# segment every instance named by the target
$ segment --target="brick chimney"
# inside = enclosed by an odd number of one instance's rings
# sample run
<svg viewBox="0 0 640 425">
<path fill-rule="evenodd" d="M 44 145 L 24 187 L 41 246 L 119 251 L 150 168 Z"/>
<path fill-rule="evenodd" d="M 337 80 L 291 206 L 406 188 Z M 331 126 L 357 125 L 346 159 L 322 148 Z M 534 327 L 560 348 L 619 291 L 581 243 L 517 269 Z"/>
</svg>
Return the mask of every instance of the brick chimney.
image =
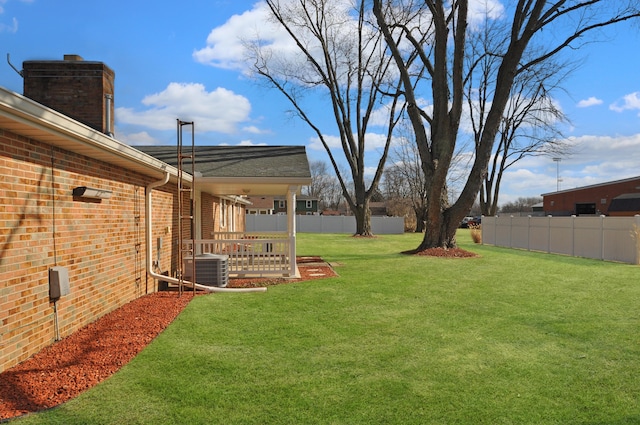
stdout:
<svg viewBox="0 0 640 425">
<path fill-rule="evenodd" d="M 79 55 L 64 55 L 64 60 L 34 61 L 23 61 L 24 96 L 64 114 L 97 130 L 110 135 L 113 131 L 114 125 L 114 106 L 113 99 L 115 74 L 111 69 L 101 62 L 85 61 Z"/>
</svg>

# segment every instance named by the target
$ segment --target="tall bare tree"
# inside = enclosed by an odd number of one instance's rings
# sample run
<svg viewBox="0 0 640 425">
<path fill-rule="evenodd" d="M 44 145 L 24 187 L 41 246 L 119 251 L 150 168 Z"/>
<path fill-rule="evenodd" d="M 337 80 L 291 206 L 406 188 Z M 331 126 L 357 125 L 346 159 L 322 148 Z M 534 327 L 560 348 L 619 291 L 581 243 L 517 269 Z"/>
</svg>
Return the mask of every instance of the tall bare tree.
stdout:
<svg viewBox="0 0 640 425">
<path fill-rule="evenodd" d="M 498 132 L 517 77 L 537 65 L 550 60 L 566 50 L 579 48 L 586 35 L 595 30 L 640 16 L 637 1 L 585 0 L 521 0 L 510 2 L 502 17 L 508 19 L 507 38 L 501 51 L 472 51 L 469 47 L 469 33 L 478 29 L 470 26 L 469 0 L 373 0 L 374 13 L 397 65 L 403 85 L 408 114 L 414 131 L 428 190 L 428 207 L 426 231 L 418 250 L 434 247 L 456 247 L 455 235 L 458 224 L 471 208 L 485 177 Z M 468 54 L 479 55 L 492 55 L 500 59 L 491 91 L 492 97 L 476 147 L 474 160 L 462 191 L 453 203 L 444 202 L 447 177 L 459 135 L 468 71 L 464 65 Z M 427 71 L 426 75 L 414 73 L 416 54 Z M 428 108 L 421 107 L 419 101 L 427 95 L 431 101 Z"/>
<path fill-rule="evenodd" d="M 283 94 L 292 106 L 293 112 L 312 128 L 327 152 L 342 189 L 343 195 L 356 219 L 356 234 L 371 235 L 370 198 L 377 190 L 387 156 L 393 132 L 402 108 L 399 102 L 398 78 L 394 76 L 394 60 L 387 54 L 385 42 L 365 1 L 323 0 L 265 0 L 273 20 L 285 30 L 289 38 L 295 43 L 297 55 L 265 45 L 259 40 L 249 46 L 254 72 Z M 386 125 L 383 135 L 385 139 L 373 177 L 365 181 L 365 155 L 373 117 L 384 110 Z M 322 123 L 328 115 L 334 121 L 350 176 L 341 174 L 340 159 L 335 156 Z M 329 107 L 321 114 L 316 105 L 305 104 L 305 95 L 310 94 L 328 99 Z M 349 179 L 353 184 L 353 192 L 348 184 Z"/>
</svg>

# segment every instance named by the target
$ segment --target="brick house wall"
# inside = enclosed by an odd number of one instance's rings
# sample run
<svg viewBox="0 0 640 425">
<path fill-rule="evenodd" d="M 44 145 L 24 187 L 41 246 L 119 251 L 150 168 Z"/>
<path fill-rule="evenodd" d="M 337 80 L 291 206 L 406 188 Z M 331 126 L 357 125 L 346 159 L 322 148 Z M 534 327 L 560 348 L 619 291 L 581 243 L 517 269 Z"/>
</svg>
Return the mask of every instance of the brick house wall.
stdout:
<svg viewBox="0 0 640 425">
<path fill-rule="evenodd" d="M 145 187 L 154 179 L 39 142 L 0 129 L 0 223 L 0 372 L 24 360 L 55 341 L 54 311 L 49 296 L 48 270 L 55 265 L 67 267 L 69 273 L 70 293 L 57 301 L 59 335 L 63 338 L 107 313 L 136 298 L 156 290 L 154 280 L 145 276 Z M 163 239 L 160 255 L 160 269 L 167 270 L 172 267 L 173 250 L 176 245 L 174 209 L 175 190 L 169 184 L 153 191 L 153 240 Z M 77 199 L 72 196 L 72 189 L 78 186 L 89 186 L 113 191 L 111 198 L 102 200 Z"/>
<path fill-rule="evenodd" d="M 215 222 L 214 213 L 218 198 L 210 194 L 206 193 L 201 193 L 201 221 L 202 239 L 210 239 L 212 234 L 215 230 Z"/>
</svg>

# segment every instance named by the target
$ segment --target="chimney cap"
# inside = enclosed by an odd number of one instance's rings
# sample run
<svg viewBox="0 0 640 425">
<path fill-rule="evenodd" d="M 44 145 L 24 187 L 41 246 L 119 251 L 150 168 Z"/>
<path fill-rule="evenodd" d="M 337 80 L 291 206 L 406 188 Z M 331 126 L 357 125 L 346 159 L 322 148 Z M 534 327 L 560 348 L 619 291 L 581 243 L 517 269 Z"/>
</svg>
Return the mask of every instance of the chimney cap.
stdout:
<svg viewBox="0 0 640 425">
<path fill-rule="evenodd" d="M 80 55 L 74 54 L 65 54 L 64 56 L 64 60 L 67 61 L 83 61 L 83 59 Z"/>
</svg>

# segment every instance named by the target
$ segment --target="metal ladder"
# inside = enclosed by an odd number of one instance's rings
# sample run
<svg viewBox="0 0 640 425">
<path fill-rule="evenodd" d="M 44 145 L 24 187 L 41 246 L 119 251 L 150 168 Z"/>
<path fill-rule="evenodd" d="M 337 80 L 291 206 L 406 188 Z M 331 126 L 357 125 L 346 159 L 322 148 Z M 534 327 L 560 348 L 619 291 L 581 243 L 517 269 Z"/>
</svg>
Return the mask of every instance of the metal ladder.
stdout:
<svg viewBox="0 0 640 425">
<path fill-rule="evenodd" d="M 179 246 L 178 253 L 177 278 L 179 282 L 179 293 L 181 296 L 183 292 L 184 272 L 184 260 L 186 256 L 191 256 L 192 260 L 190 264 L 192 268 L 191 273 L 192 280 L 195 284 L 195 235 L 194 222 L 195 204 L 194 195 L 195 163 L 194 122 L 187 122 L 177 119 L 177 162 L 178 174 L 177 178 L 178 218 L 178 242 Z M 186 125 L 191 127 L 191 146 L 186 153 L 183 144 L 183 129 Z M 186 164 L 192 178 L 191 185 L 185 186 L 184 182 L 184 176 L 185 166 Z M 189 238 L 186 237 L 184 228 L 187 223 L 190 232 Z M 184 199 L 187 193 L 190 202 L 186 203 Z M 191 241 L 190 246 L 185 243 L 187 239 Z M 196 289 L 194 284 L 193 289 L 195 294 Z M 185 207 L 188 207 L 188 211 L 185 211 Z"/>
</svg>

